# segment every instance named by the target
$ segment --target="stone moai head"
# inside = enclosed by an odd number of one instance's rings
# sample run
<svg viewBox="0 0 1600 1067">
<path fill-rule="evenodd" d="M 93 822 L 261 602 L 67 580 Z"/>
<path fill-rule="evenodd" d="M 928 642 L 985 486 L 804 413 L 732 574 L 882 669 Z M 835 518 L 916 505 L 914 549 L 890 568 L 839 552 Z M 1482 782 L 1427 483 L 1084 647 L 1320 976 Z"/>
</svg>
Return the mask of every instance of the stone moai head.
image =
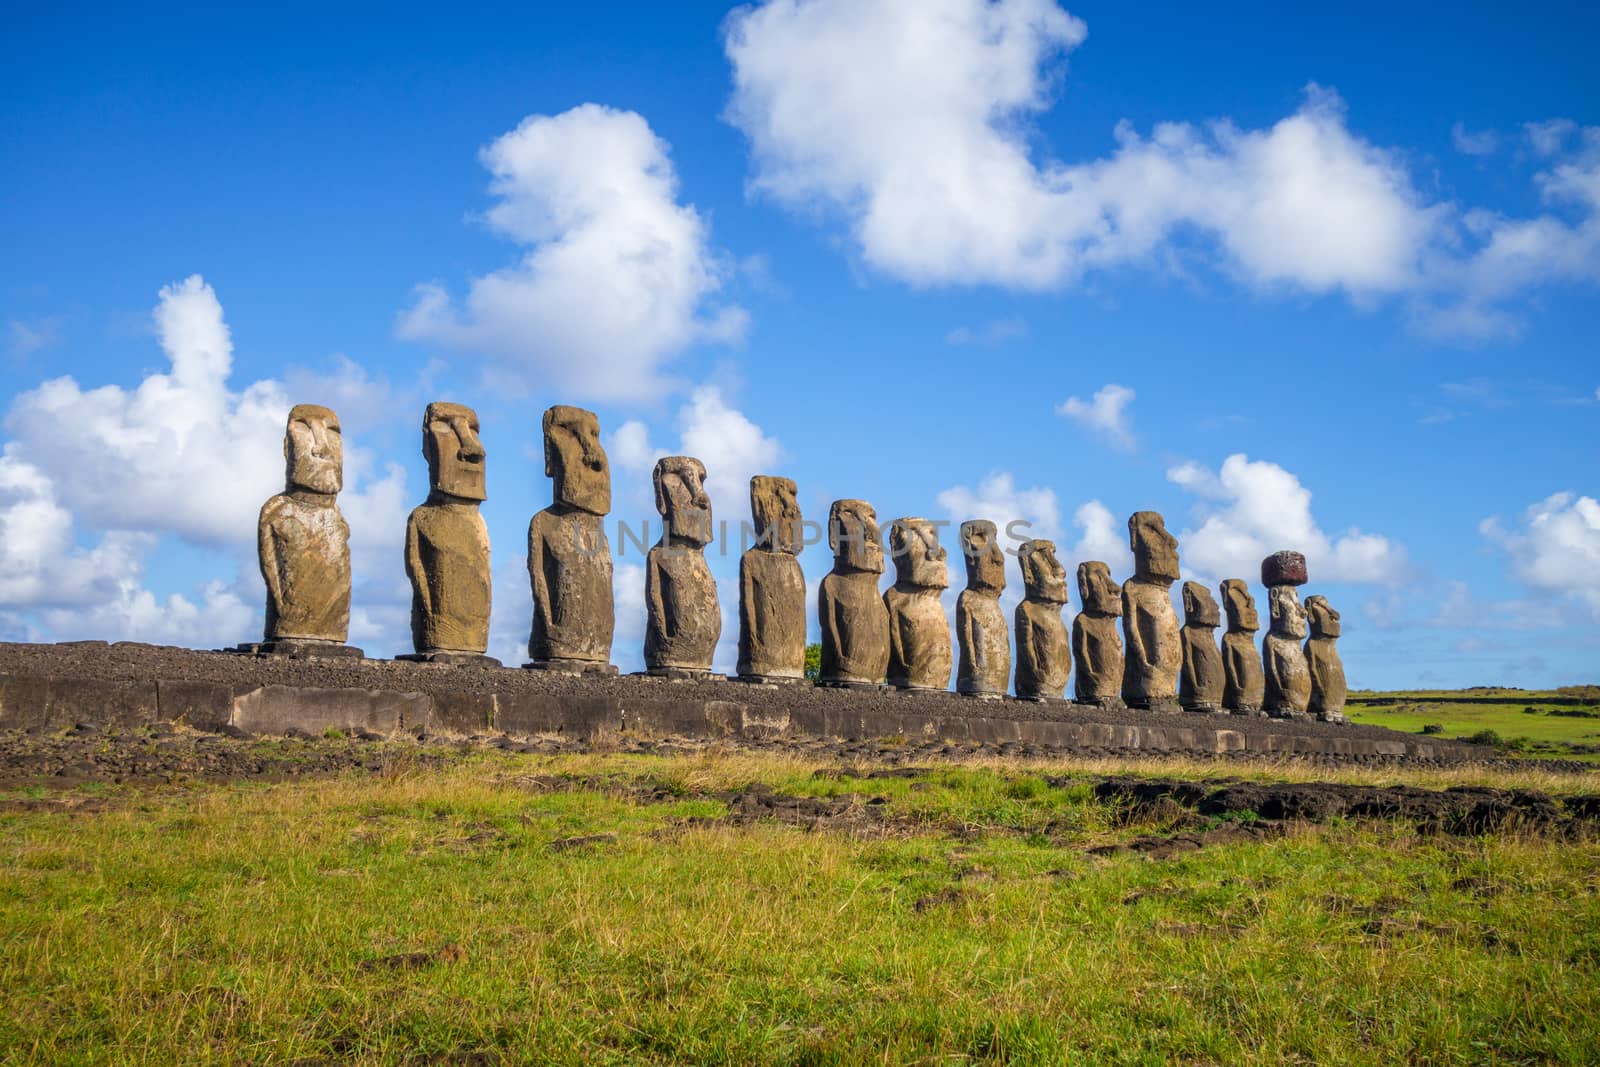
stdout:
<svg viewBox="0 0 1600 1067">
<path fill-rule="evenodd" d="M 691 456 L 662 457 L 656 464 L 653 475 L 656 507 L 664 519 L 665 536 L 670 542 L 704 546 L 712 540 L 712 514 L 710 501 L 704 486 L 706 469 L 701 461 Z"/>
<path fill-rule="evenodd" d="M 999 543 L 997 526 L 990 520 L 968 520 L 960 526 L 960 539 L 967 572 L 967 589 L 998 595 L 1005 588 L 1005 554 Z"/>
<path fill-rule="evenodd" d="M 828 529 L 829 544 L 835 558 L 835 570 L 843 572 L 883 573 L 883 549 L 874 509 L 865 501 L 854 499 L 840 499 L 831 504 Z"/>
<path fill-rule="evenodd" d="M 429 467 L 430 487 L 437 492 L 466 500 L 481 501 L 486 498 L 485 475 L 486 453 L 479 437 L 479 419 L 471 408 L 456 403 L 434 402 L 427 406 L 423 422 L 423 453 Z"/>
<path fill-rule="evenodd" d="M 1333 608 L 1323 595 L 1314 595 L 1307 598 L 1304 604 L 1304 609 L 1308 619 L 1311 637 L 1336 638 L 1341 635 L 1340 613 Z"/>
<path fill-rule="evenodd" d="M 1241 579 L 1226 579 L 1219 588 L 1227 614 L 1228 629 L 1233 632 L 1244 632 L 1255 633 L 1259 628 L 1259 620 L 1255 604 L 1246 582 Z"/>
<path fill-rule="evenodd" d="M 594 413 L 577 407 L 557 405 L 546 409 L 543 418 L 545 473 L 554 480 L 554 499 L 556 503 L 595 515 L 605 515 L 610 511 L 611 489 L 608 458 L 601 444 L 598 419 Z"/>
<path fill-rule="evenodd" d="M 1185 624 L 1190 626 L 1213 627 L 1220 625 L 1220 609 L 1206 587 L 1197 582 L 1187 580 L 1181 589 L 1185 615 Z"/>
<path fill-rule="evenodd" d="M 1112 580 L 1108 565 L 1100 561 L 1085 561 L 1078 566 L 1077 579 L 1082 610 L 1092 615 L 1117 616 L 1122 615 L 1121 585 Z"/>
<path fill-rule="evenodd" d="M 757 535 L 757 546 L 770 551 L 798 555 L 802 545 L 801 513 L 797 500 L 797 487 L 794 481 L 784 477 L 757 475 L 751 478 L 750 489 L 751 511 Z"/>
<path fill-rule="evenodd" d="M 342 433 L 337 415 L 330 409 L 321 405 L 301 404 L 292 408 L 287 421 L 284 443 L 284 453 L 286 464 L 286 491 L 302 490 L 329 495 L 337 494 L 342 488 Z"/>
<path fill-rule="evenodd" d="M 1142 581 L 1170 584 L 1180 578 L 1177 540 L 1166 530 L 1162 516 L 1153 510 L 1133 513 L 1128 522 L 1130 546 L 1135 558 L 1135 576 Z"/>
<path fill-rule="evenodd" d="M 1269 590 L 1269 601 L 1271 632 L 1277 636 L 1301 639 L 1307 636 L 1307 620 L 1305 611 L 1301 604 L 1296 587 L 1292 585 L 1282 584 L 1272 586 Z"/>
<path fill-rule="evenodd" d="M 920 588 L 942 589 L 948 586 L 947 553 L 938 540 L 938 527 L 928 520 L 920 517 L 904 517 L 894 521 L 890 528 L 890 548 L 896 567 L 897 584 Z"/>
<path fill-rule="evenodd" d="M 1037 602 L 1065 605 L 1069 598 L 1065 568 L 1056 557 L 1056 545 L 1049 540 L 1035 540 L 1025 541 L 1019 548 L 1019 563 L 1024 583 L 1026 599 Z"/>
</svg>

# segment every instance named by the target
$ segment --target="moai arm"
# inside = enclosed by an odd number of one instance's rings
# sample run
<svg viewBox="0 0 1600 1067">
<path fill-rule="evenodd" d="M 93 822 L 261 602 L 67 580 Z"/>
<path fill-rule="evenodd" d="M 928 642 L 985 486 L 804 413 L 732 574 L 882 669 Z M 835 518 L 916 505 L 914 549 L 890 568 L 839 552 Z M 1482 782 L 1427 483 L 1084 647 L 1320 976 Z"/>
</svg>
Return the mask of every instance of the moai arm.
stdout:
<svg viewBox="0 0 1600 1067">
<path fill-rule="evenodd" d="M 753 570 L 747 559 L 742 557 L 740 561 L 740 583 L 739 610 L 741 633 L 753 636 L 757 634 L 756 604 L 755 600 L 756 594 Z"/>
<path fill-rule="evenodd" d="M 988 664 L 984 644 L 978 640 L 978 635 L 973 611 L 959 612 L 961 626 L 960 639 L 964 646 L 971 650 L 974 667 L 974 673 L 980 677 L 986 677 Z"/>
<path fill-rule="evenodd" d="M 1034 642 L 1034 633 L 1030 618 L 1023 606 L 1019 604 L 1015 614 L 1014 630 L 1017 652 L 1017 662 L 1014 667 L 1020 668 L 1023 664 L 1027 664 L 1031 670 L 1037 672 L 1041 658 Z"/>
<path fill-rule="evenodd" d="M 420 540 L 416 515 L 414 513 L 408 520 L 405 547 L 406 570 L 425 617 L 431 617 L 433 613 L 433 606 L 431 602 L 431 590 L 424 572 L 420 549 Z"/>
<path fill-rule="evenodd" d="M 1123 613 L 1123 627 L 1126 637 L 1126 645 L 1124 653 L 1125 671 L 1128 663 L 1136 663 L 1142 665 L 1148 662 L 1144 652 L 1144 634 L 1143 615 L 1135 598 L 1130 595 L 1125 584 L 1122 595 Z"/>
<path fill-rule="evenodd" d="M 533 609 L 543 626 L 535 628 L 548 635 L 553 629 L 553 605 L 545 568 L 544 538 L 539 527 L 537 514 L 529 525 L 527 564 L 533 601 Z"/>
<path fill-rule="evenodd" d="M 647 608 L 650 619 L 659 620 L 663 632 L 669 636 L 676 630 L 672 619 L 667 613 L 663 584 L 665 576 L 660 564 L 657 551 L 652 551 L 647 559 L 646 576 L 646 590 Z"/>
<path fill-rule="evenodd" d="M 889 664 L 905 664 L 903 653 L 900 620 L 896 618 L 896 613 L 888 602 L 888 593 L 885 593 L 884 604 L 889 621 Z M 890 593 L 895 592 L 891 586 Z"/>
<path fill-rule="evenodd" d="M 281 574 L 277 540 L 271 524 L 273 516 L 269 513 L 276 498 L 263 505 L 258 523 L 258 557 L 262 576 L 267 588 L 269 603 L 275 605 L 282 605 Z"/>
</svg>

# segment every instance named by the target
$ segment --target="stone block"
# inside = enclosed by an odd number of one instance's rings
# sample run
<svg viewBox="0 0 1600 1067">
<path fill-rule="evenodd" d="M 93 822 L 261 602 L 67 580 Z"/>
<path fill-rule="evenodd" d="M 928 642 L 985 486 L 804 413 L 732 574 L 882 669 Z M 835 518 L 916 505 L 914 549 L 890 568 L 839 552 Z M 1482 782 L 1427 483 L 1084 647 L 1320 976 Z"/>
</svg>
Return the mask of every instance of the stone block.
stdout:
<svg viewBox="0 0 1600 1067">
<path fill-rule="evenodd" d="M 162 679 L 157 681 L 157 716 L 159 720 L 184 725 L 201 730 L 217 730 L 230 723 L 236 691 L 234 684 L 216 682 Z"/>
<path fill-rule="evenodd" d="M 427 723 L 431 699 L 424 693 L 358 689 L 335 689 L 277 685 L 267 685 L 235 695 L 230 725 L 257 734 L 283 734 L 294 728 L 316 735 L 335 729 L 348 733 L 362 730 L 393 735 L 411 723 Z"/>
</svg>

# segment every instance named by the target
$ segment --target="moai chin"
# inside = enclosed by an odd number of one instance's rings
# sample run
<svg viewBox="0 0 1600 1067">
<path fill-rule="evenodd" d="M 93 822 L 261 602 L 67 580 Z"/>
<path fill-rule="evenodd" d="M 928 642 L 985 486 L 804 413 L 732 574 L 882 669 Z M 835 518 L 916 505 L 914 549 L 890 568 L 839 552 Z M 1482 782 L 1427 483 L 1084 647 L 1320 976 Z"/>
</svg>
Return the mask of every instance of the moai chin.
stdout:
<svg viewBox="0 0 1600 1067">
<path fill-rule="evenodd" d="M 1122 698 L 1129 707 L 1165 711 L 1176 710 L 1178 682 L 1183 658 L 1179 624 L 1171 602 L 1170 587 L 1179 577 L 1177 541 L 1166 529 L 1160 513 L 1145 511 L 1133 514 L 1128 521 L 1129 539 L 1135 560 L 1135 574 L 1122 588 L 1125 659 L 1122 683 Z"/>
<path fill-rule="evenodd" d="M 706 469 L 700 459 L 678 456 L 659 459 L 653 473 L 656 506 L 663 519 L 663 537 L 648 553 L 646 571 L 647 625 L 644 650 L 647 673 L 669 677 L 702 677 L 710 673 L 715 647 L 721 631 L 721 615 L 716 585 L 704 557 L 704 548 L 712 539 L 712 510 L 705 486 Z"/>
<path fill-rule="evenodd" d="M 1234 714 L 1249 715 L 1264 715 L 1263 706 L 1265 684 L 1261 656 L 1255 644 L 1254 634 L 1259 630 L 1258 614 L 1247 582 L 1233 577 L 1224 581 L 1219 588 L 1227 618 L 1228 628 L 1222 639 L 1222 653 L 1224 672 L 1223 707 Z"/>
<path fill-rule="evenodd" d="M 889 625 L 889 654 L 886 672 L 888 684 L 903 689 L 946 691 L 950 682 L 953 657 L 948 622 L 940 597 L 948 582 L 947 552 L 939 543 L 937 526 L 923 518 L 908 517 L 895 520 L 890 526 L 890 548 L 896 569 L 897 582 L 882 594 Z"/>
<path fill-rule="evenodd" d="M 546 409 L 543 418 L 545 474 L 553 479 L 553 503 L 533 516 L 529 526 L 527 563 L 534 606 L 527 667 L 577 673 L 616 673 L 609 661 L 614 630 L 613 565 L 603 519 L 610 509 L 611 485 L 608 459 L 601 442 L 597 415 L 581 408 L 559 405 Z"/>
<path fill-rule="evenodd" d="M 818 605 L 822 649 L 818 685 L 841 687 L 878 687 L 886 678 L 889 656 L 889 616 L 877 588 L 883 565 L 883 548 L 874 510 L 867 502 L 855 499 L 834 500 L 829 512 L 828 539 L 834 555 L 834 566 L 821 582 Z"/>
<path fill-rule="evenodd" d="M 1056 546 L 1049 540 L 1030 540 L 1019 546 L 1018 557 L 1026 594 L 1014 611 L 1016 650 L 1015 693 L 1018 698 L 1036 701 L 1062 701 L 1072 671 L 1072 650 L 1062 612 L 1069 600 L 1065 568 L 1056 557 Z"/>
<path fill-rule="evenodd" d="M 740 556 L 740 576 L 738 676 L 745 681 L 786 683 L 803 680 L 806 641 L 805 582 L 798 556 L 802 540 L 801 516 L 795 482 L 787 478 L 759 475 L 750 478 L 751 509 L 757 542 Z"/>
<path fill-rule="evenodd" d="M 422 450 L 429 467 L 430 491 L 427 501 L 413 510 L 408 520 L 405 549 L 406 570 L 413 589 L 412 629 L 415 654 L 399 658 L 429 661 L 499 665 L 486 655 L 491 602 L 490 541 L 478 507 L 485 498 L 485 451 L 479 436 L 479 421 L 473 409 L 458 404 L 435 401 L 427 406 L 423 420 Z"/>
<path fill-rule="evenodd" d="M 957 691 L 964 695 L 988 699 L 1003 698 L 1010 679 L 1011 659 L 1009 637 L 999 598 L 1005 587 L 1005 554 L 999 542 L 996 524 L 987 520 L 969 520 L 960 526 L 960 539 L 966 566 L 967 584 L 958 597 L 956 615 L 959 648 Z"/>
<path fill-rule="evenodd" d="M 1215 632 L 1221 621 L 1219 607 L 1206 587 L 1196 582 L 1184 582 L 1182 591 L 1185 619 L 1181 632 L 1183 656 L 1178 702 L 1186 711 L 1211 713 L 1221 711 L 1224 686 L 1224 668 L 1221 654 L 1216 641 Z"/>
<path fill-rule="evenodd" d="M 1304 647 L 1311 683 L 1311 692 L 1308 710 L 1323 721 L 1343 722 L 1347 690 L 1344 668 L 1337 649 L 1337 641 L 1341 633 L 1340 615 L 1321 594 L 1307 597 L 1304 605 L 1311 633 Z"/>
<path fill-rule="evenodd" d="M 1081 562 L 1076 573 L 1082 608 L 1074 620 L 1072 631 L 1072 647 L 1076 673 L 1075 702 L 1110 708 L 1122 708 L 1121 688 L 1124 671 L 1124 657 L 1117 622 L 1122 613 L 1122 588 L 1112 579 L 1108 565 L 1100 561 Z"/>
<path fill-rule="evenodd" d="M 1270 627 L 1262 648 L 1264 683 L 1264 708 L 1270 716 L 1285 718 L 1307 719 L 1311 690 L 1310 670 L 1301 643 L 1307 636 L 1307 620 L 1296 588 L 1308 581 L 1304 555 L 1286 551 L 1268 556 L 1262 563 L 1262 580 L 1269 590 Z"/>
<path fill-rule="evenodd" d="M 337 495 L 342 488 L 342 438 L 339 420 L 331 408 L 303 403 L 289 411 L 284 442 L 286 469 L 285 491 L 265 501 L 258 519 L 258 560 L 267 591 L 264 642 L 257 649 L 263 654 L 306 656 L 362 656 L 361 650 L 346 645 L 351 591 L 349 528 L 338 507 Z"/>
</svg>

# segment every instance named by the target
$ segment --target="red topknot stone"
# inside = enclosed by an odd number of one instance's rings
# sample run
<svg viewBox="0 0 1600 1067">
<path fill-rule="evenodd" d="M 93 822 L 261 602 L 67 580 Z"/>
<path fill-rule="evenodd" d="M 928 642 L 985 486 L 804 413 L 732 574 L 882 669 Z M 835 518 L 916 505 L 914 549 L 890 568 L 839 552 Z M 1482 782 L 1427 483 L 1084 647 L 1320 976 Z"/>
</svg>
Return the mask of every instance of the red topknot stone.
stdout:
<svg viewBox="0 0 1600 1067">
<path fill-rule="evenodd" d="M 1274 553 L 1263 560 L 1261 566 L 1261 576 L 1263 585 L 1270 587 L 1282 585 L 1302 586 L 1309 581 L 1305 556 L 1300 552 L 1284 550 Z"/>
</svg>

